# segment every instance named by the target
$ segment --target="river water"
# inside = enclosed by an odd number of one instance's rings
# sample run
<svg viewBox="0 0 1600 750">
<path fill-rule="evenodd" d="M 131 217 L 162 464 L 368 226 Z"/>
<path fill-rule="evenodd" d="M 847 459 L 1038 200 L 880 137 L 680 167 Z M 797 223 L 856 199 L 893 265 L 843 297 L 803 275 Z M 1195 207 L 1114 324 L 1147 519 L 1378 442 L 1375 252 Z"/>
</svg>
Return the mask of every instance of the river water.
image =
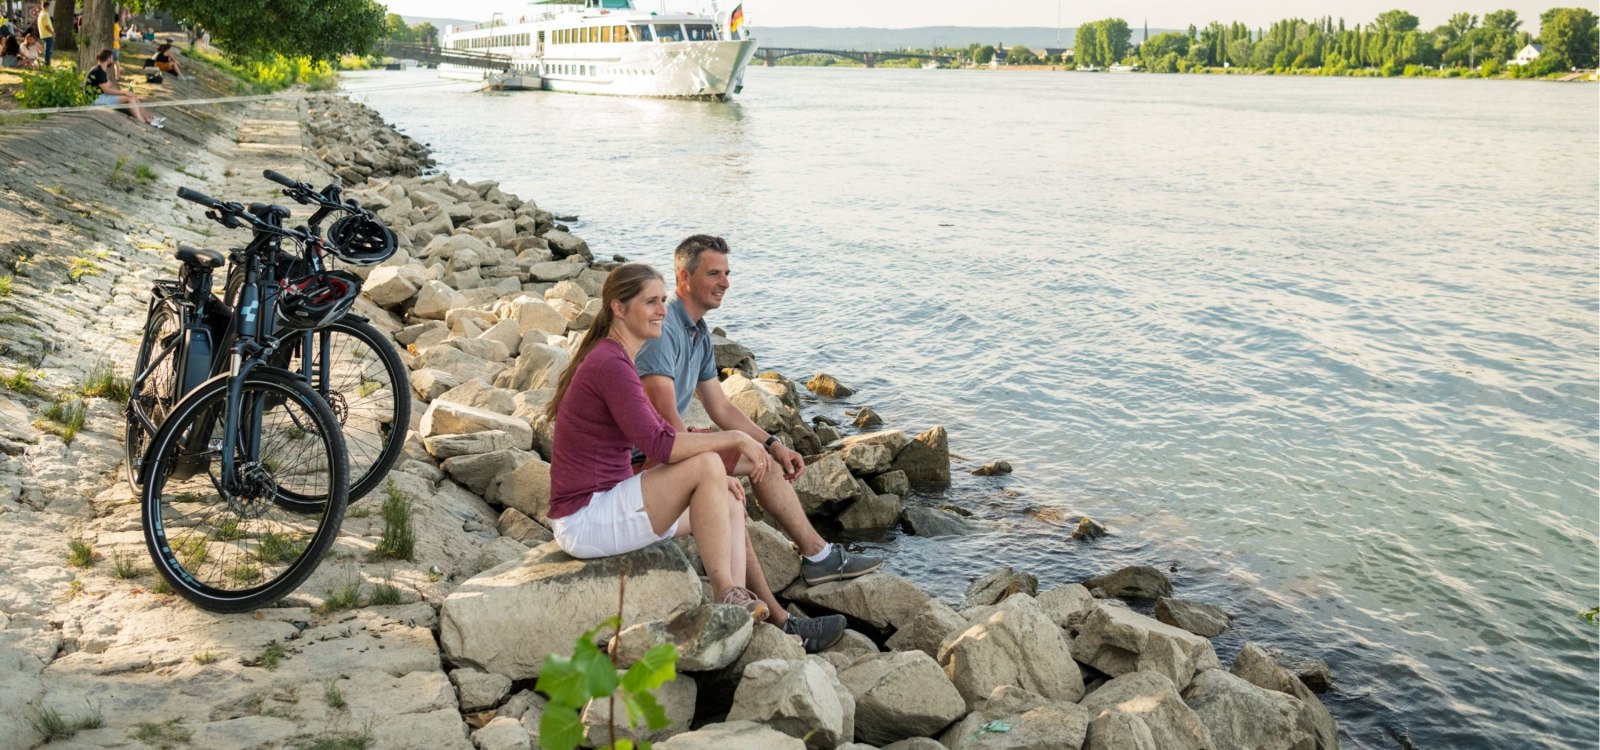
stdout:
<svg viewBox="0 0 1600 750">
<path fill-rule="evenodd" d="M 837 375 L 896 428 L 947 425 L 953 451 L 974 462 L 1007 458 L 1017 472 L 998 480 L 961 476 L 943 499 L 974 510 L 990 530 L 959 540 L 891 536 L 861 542 L 889 553 L 891 568 L 954 602 L 968 580 L 1002 563 L 1037 573 L 1046 587 L 1139 562 L 1171 568 L 1179 596 L 1219 604 L 1237 615 L 1233 629 L 1214 641 L 1225 664 L 1247 639 L 1328 660 L 1337 688 L 1325 697 L 1350 747 L 1557 748 L 1597 746 L 1597 631 L 1577 614 L 1600 602 L 1597 586 L 1597 356 L 1597 231 L 1600 86 L 1533 82 L 1172 76 L 1018 72 L 756 68 L 737 102 L 714 104 L 531 93 L 480 94 L 461 87 L 361 90 L 434 80 L 428 72 L 352 74 L 345 85 L 408 134 L 432 145 L 443 170 L 472 181 L 490 179 L 554 212 L 581 215 L 573 227 L 598 251 L 670 268 L 670 248 L 690 232 L 721 233 L 733 245 L 733 291 L 711 321 L 757 352 L 761 365 L 802 381 L 818 370 Z M 1082 513 L 1106 522 L 1115 536 L 1087 545 L 1067 541 L 1067 521 Z"/>
</svg>

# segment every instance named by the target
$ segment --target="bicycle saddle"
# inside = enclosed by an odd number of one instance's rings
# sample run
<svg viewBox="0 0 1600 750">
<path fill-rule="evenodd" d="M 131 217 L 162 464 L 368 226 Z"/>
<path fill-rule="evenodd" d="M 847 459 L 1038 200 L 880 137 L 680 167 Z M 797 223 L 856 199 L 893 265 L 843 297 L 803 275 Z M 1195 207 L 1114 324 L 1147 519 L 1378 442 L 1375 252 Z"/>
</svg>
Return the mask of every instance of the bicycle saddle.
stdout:
<svg viewBox="0 0 1600 750">
<path fill-rule="evenodd" d="M 196 248 L 180 244 L 175 255 L 178 260 L 189 265 L 214 269 L 223 266 L 225 262 L 224 256 L 220 252 L 213 250 Z"/>
<path fill-rule="evenodd" d="M 263 220 L 277 226 L 281 226 L 282 220 L 290 216 L 289 210 L 276 204 L 252 203 L 248 207 L 249 212 Z"/>
</svg>

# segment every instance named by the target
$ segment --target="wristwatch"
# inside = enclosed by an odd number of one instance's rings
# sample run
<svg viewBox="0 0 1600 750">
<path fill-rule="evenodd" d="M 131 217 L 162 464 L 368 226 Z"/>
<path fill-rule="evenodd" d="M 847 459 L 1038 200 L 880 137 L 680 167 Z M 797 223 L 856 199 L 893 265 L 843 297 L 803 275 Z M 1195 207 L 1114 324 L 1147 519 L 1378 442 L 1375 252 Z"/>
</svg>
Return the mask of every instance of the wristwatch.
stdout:
<svg viewBox="0 0 1600 750">
<path fill-rule="evenodd" d="M 772 444 L 779 441 L 779 437 L 775 434 L 769 434 L 768 438 L 764 441 L 763 445 L 766 449 L 770 450 Z"/>
</svg>

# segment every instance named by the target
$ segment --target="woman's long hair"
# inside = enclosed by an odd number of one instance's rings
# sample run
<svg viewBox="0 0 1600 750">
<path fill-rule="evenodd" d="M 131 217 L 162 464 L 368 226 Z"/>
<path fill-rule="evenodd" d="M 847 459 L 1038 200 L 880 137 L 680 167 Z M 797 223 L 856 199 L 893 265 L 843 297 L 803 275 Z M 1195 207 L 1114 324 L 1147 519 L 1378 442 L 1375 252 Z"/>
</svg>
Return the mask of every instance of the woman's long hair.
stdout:
<svg viewBox="0 0 1600 750">
<path fill-rule="evenodd" d="M 650 280 L 663 281 L 663 277 L 650 266 L 640 263 L 631 263 L 620 266 L 609 273 L 602 290 L 602 309 L 588 329 L 575 355 L 560 377 L 555 393 L 547 405 L 546 416 L 553 421 L 576 372 L 590 351 L 609 334 L 613 321 L 612 303 L 616 302 L 627 303 L 639 295 Z"/>
</svg>

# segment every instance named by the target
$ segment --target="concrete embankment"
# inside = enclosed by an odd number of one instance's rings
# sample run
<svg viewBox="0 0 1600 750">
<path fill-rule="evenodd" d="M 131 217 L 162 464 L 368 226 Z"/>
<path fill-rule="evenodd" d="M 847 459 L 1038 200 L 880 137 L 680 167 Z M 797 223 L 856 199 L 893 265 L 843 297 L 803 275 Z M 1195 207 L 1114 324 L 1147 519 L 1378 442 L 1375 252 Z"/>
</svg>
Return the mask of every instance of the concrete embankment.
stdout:
<svg viewBox="0 0 1600 750">
<path fill-rule="evenodd" d="M 619 558 L 579 563 L 558 552 L 547 527 L 550 426 L 540 414 L 573 343 L 594 317 L 604 276 L 614 264 L 530 200 L 430 171 L 426 151 L 388 128 L 372 112 L 334 96 L 170 112 L 166 132 L 103 113 L 40 121 L 0 132 L 0 276 L 15 275 L 0 301 L 0 375 L 19 373 L 0 394 L 0 588 L 0 748 L 41 744 L 54 715 L 81 746 L 285 747 L 367 737 L 371 747 L 534 747 L 544 700 L 531 689 L 546 655 L 566 652 L 577 635 L 614 613 L 621 570 L 631 570 L 618 658 L 627 661 L 659 641 L 679 645 L 681 675 L 657 693 L 673 724 L 648 736 L 664 748 L 839 747 L 1025 747 L 1302 748 L 1337 747 L 1337 730 L 1306 681 L 1252 645 L 1225 671 L 1207 639 L 1227 626 L 1227 615 L 1176 600 L 1164 574 L 1144 567 L 1042 592 L 1032 575 L 1003 568 L 976 578 L 957 608 L 886 572 L 808 588 L 789 539 L 753 507 L 752 538 L 772 586 L 799 611 L 846 614 L 853 632 L 826 653 L 808 656 L 780 632 L 709 604 L 692 545 L 665 543 Z M 353 505 L 333 552 L 302 587 L 276 606 L 246 615 L 214 615 L 161 592 L 143 545 L 136 498 L 121 480 L 121 405 L 83 392 L 98 362 L 127 377 L 152 281 L 172 274 L 175 242 L 224 249 L 244 242 L 171 195 L 180 184 L 229 200 L 273 200 L 278 189 L 258 176 L 267 167 L 319 184 L 338 179 L 398 232 L 402 252 L 370 272 L 359 311 L 394 338 L 411 370 L 412 431 L 386 491 L 411 498 L 415 548 L 410 560 L 374 557 L 384 526 L 375 496 Z M 895 526 L 926 535 L 970 532 L 969 522 L 945 510 L 904 507 L 912 485 L 949 483 L 951 466 L 943 428 L 882 429 L 862 414 L 856 426 L 816 424 L 802 417 L 801 388 L 840 394 L 838 382 L 797 383 L 757 368 L 753 353 L 719 335 L 716 352 L 732 402 L 810 458 L 797 490 L 808 512 L 856 529 Z M 54 403 L 84 404 L 86 418 L 69 442 L 46 413 Z M 1162 622 L 1133 611 L 1119 598 L 1162 600 Z M 604 743 L 606 716 L 589 710 L 590 739 Z M 93 552 L 69 566 L 73 542 Z M 369 603 L 382 586 L 399 603 Z"/>
</svg>

